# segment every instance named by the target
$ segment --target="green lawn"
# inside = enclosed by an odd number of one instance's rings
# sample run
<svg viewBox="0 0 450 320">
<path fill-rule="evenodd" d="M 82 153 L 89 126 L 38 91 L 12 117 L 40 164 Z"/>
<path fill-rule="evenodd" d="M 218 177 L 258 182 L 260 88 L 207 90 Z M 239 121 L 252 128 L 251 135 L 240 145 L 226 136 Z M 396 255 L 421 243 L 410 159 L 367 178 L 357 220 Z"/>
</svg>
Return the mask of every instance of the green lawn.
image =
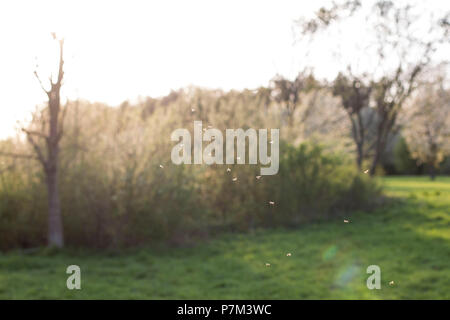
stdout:
<svg viewBox="0 0 450 320">
<path fill-rule="evenodd" d="M 11 252 L 0 256 L 0 299 L 45 299 L 49 298 L 78 299 L 319 299 L 450 299 L 450 178 L 439 177 L 432 183 L 428 178 L 402 177 L 382 179 L 387 194 L 404 200 L 391 202 L 370 213 L 349 213 L 346 218 L 351 222 L 345 224 L 342 217 L 331 221 L 311 224 L 296 230 L 282 230 L 260 231 L 250 235 L 227 235 L 192 248 L 159 248 L 134 250 L 119 254 L 76 252 L 72 250 L 53 254 L 44 250 L 33 253 Z M 72 264 L 80 265 L 82 275 L 82 289 L 70 291 L 66 288 L 66 267 Z M 373 264 L 381 266 L 382 290 L 369 290 L 366 286 L 366 267 Z"/>
</svg>

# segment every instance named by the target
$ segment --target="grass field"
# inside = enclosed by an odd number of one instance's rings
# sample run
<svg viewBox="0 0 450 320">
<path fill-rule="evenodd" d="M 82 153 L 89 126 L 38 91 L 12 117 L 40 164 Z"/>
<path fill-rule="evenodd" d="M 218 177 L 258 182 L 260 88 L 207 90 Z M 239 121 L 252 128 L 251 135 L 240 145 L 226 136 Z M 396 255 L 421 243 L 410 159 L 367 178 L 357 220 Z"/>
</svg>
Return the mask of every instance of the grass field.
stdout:
<svg viewBox="0 0 450 320">
<path fill-rule="evenodd" d="M 192 248 L 158 248 L 133 250 L 122 253 L 92 253 L 69 250 L 56 253 L 49 252 L 44 249 L 36 252 L 12 252 L 0 255 L 0 299 L 231 299 L 450 299 L 450 178 L 439 177 L 433 182 L 425 177 L 391 177 L 382 179 L 387 195 L 401 199 L 391 202 L 370 213 L 357 212 L 348 214 L 346 224 L 341 217 L 331 221 L 311 224 L 296 230 L 281 230 L 259 231 L 249 235 L 226 235 Z M 82 289 L 70 291 L 66 287 L 66 266 L 73 264 L 81 266 Z M 373 264 L 381 266 L 382 290 L 369 290 L 366 286 L 366 267 Z"/>
</svg>

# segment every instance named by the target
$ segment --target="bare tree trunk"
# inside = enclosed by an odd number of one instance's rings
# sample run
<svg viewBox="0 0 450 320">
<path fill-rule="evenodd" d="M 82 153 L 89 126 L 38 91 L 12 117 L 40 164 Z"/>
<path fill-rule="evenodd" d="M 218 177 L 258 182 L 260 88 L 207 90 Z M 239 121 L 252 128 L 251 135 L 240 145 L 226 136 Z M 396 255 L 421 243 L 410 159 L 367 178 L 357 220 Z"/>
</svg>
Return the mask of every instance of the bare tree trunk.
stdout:
<svg viewBox="0 0 450 320">
<path fill-rule="evenodd" d="M 372 177 L 375 175 L 376 169 L 380 160 L 385 147 L 385 142 L 383 141 L 377 141 L 376 145 L 375 152 L 372 162 L 369 172 L 370 176 Z"/>
<path fill-rule="evenodd" d="M 67 107 L 63 109 L 62 117 L 60 117 L 61 106 L 60 101 L 60 92 L 64 73 L 63 68 L 64 63 L 63 56 L 63 50 L 64 40 L 58 40 L 60 49 L 59 69 L 56 82 L 50 77 L 50 89 L 46 90 L 36 71 L 35 75 L 48 97 L 48 132 L 46 132 L 45 124 L 47 123 L 45 118 L 41 119 L 43 125 L 41 131 L 31 131 L 23 128 L 22 130 L 27 134 L 27 138 L 33 147 L 38 159 L 41 163 L 44 169 L 46 180 L 48 196 L 48 246 L 55 246 L 60 248 L 64 246 L 63 228 L 58 183 L 59 144 L 63 134 L 63 128 L 64 118 Z M 45 153 L 41 145 L 37 142 L 36 138 L 41 138 L 45 139 L 47 152 Z M 53 34 L 55 41 L 57 36 Z"/>
<path fill-rule="evenodd" d="M 364 149 L 365 135 L 365 131 L 363 123 L 362 116 L 360 112 L 358 112 L 357 115 L 358 122 L 359 136 L 357 143 L 357 163 L 358 171 L 361 171 L 362 167 L 362 163 L 364 156 Z"/>
<path fill-rule="evenodd" d="M 370 170 L 370 176 L 374 176 L 378 164 L 381 159 L 387 145 L 389 136 L 395 123 L 396 119 L 396 114 L 390 116 L 388 112 L 384 108 L 381 113 L 380 119 L 380 123 L 378 125 L 376 141 L 375 146 L 375 152 Z"/>
<path fill-rule="evenodd" d="M 62 223 L 60 202 L 58 184 L 58 171 L 56 165 L 55 169 L 49 169 L 46 174 L 47 178 L 48 204 L 48 245 L 58 247 L 60 248 L 64 246 L 63 227 Z"/>
<path fill-rule="evenodd" d="M 352 126 L 352 137 L 356 146 L 356 162 L 358 170 L 361 171 L 362 167 L 362 162 L 364 158 L 364 129 L 360 114 L 358 114 L 358 122 L 357 122 L 353 119 L 352 114 L 348 113 Z"/>
<path fill-rule="evenodd" d="M 369 175 L 373 177 L 375 175 L 376 169 L 384 151 L 386 146 L 387 141 L 387 137 L 385 136 L 385 132 L 380 130 L 378 133 L 375 148 L 375 152 L 370 169 Z"/>
<path fill-rule="evenodd" d="M 377 165 L 378 165 L 380 154 L 379 156 L 379 152 L 376 151 L 376 152 L 372 161 L 372 163 L 369 172 L 369 173 L 372 178 L 375 174 Z"/>
<path fill-rule="evenodd" d="M 357 143 L 357 157 L 356 159 L 358 171 L 361 171 L 362 167 L 363 155 L 363 148 L 362 144 Z"/>
</svg>

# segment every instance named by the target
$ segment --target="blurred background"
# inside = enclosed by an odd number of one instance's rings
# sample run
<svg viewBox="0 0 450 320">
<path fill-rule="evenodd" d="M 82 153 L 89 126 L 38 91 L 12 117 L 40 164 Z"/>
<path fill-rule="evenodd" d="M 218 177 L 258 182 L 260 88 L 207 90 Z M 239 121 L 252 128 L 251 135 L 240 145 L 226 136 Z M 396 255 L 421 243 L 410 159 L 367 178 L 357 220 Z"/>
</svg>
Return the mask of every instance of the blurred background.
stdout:
<svg viewBox="0 0 450 320">
<path fill-rule="evenodd" d="M 166 1 L 162 3 L 138 1 L 19 1 L 0 4 L 0 88 L 0 258 L 0 299 L 80 298 L 197 299 L 449 299 L 450 217 L 450 96 L 448 59 L 450 51 L 450 4 L 446 1 L 348 1 L 227 1 Z M 260 165 L 176 165 L 171 162 L 171 132 L 179 127 L 193 131 L 194 121 L 202 121 L 205 129 L 280 128 L 280 169 L 277 175 L 260 177 Z M 74 263 L 82 269 L 82 291 L 67 290 L 65 268 Z M 382 290 L 368 290 L 366 268 L 374 263 L 382 269 Z"/>
</svg>

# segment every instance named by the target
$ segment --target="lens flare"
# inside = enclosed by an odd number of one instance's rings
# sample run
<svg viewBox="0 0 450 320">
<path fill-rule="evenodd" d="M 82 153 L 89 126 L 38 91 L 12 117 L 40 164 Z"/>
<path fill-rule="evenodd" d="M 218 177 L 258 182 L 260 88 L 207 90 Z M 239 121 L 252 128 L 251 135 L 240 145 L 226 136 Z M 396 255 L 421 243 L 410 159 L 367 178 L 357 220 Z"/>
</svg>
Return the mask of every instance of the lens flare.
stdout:
<svg viewBox="0 0 450 320">
<path fill-rule="evenodd" d="M 336 245 L 332 245 L 329 247 L 323 252 L 322 257 L 323 261 L 328 261 L 334 258 L 338 251 L 338 247 Z"/>
</svg>

